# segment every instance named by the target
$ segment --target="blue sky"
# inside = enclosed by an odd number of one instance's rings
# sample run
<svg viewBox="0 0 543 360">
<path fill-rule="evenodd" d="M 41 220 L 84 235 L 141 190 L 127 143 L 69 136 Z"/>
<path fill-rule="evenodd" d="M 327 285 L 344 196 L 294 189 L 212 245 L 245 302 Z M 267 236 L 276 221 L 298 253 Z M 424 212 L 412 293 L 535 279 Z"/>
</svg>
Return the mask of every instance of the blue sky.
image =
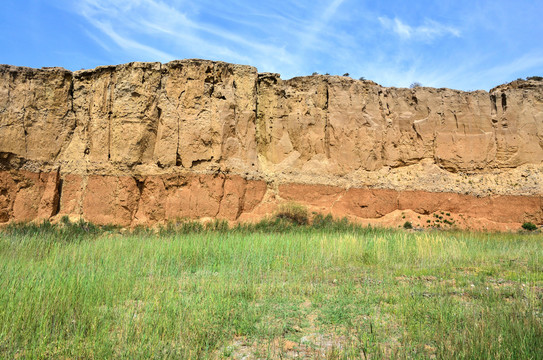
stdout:
<svg viewBox="0 0 543 360">
<path fill-rule="evenodd" d="M 203 58 L 257 66 L 260 72 L 279 72 L 283 79 L 314 73 L 349 74 L 354 78 L 365 77 L 386 86 L 404 87 L 416 81 L 426 86 L 445 87 L 467 90 L 486 89 L 524 76 L 543 75 L 543 1 L 506 0 L 480 1 L 449 0 L 431 1 L 296 0 L 292 1 L 206 0 L 193 1 L 182 0 L 3 0 L 0 6 L 0 63 L 34 67 L 61 66 L 71 70 L 136 61 L 167 61 L 186 58 Z"/>
</svg>

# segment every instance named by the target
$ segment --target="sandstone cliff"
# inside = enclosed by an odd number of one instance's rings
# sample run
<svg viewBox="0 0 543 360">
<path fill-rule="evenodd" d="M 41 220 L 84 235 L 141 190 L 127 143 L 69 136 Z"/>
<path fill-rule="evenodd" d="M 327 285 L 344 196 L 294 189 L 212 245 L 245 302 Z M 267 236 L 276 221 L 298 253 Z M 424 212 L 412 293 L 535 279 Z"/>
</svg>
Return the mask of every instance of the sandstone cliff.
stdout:
<svg viewBox="0 0 543 360">
<path fill-rule="evenodd" d="M 297 201 L 314 210 L 368 222 L 396 223 L 406 218 L 421 222 L 436 211 L 454 212 L 459 226 L 513 228 L 523 221 L 543 222 L 543 81 L 517 81 L 491 90 L 470 92 L 420 87 L 413 89 L 385 88 L 373 82 L 335 76 L 313 76 L 282 80 L 278 74 L 259 74 L 254 67 L 201 60 L 188 60 L 166 63 L 133 63 L 73 72 L 58 68 L 33 69 L 0 65 L 0 222 L 21 221 L 63 216 L 82 217 L 92 222 L 128 225 L 156 223 L 182 217 L 215 217 L 233 220 L 250 220 L 270 214 L 281 201 Z"/>
</svg>

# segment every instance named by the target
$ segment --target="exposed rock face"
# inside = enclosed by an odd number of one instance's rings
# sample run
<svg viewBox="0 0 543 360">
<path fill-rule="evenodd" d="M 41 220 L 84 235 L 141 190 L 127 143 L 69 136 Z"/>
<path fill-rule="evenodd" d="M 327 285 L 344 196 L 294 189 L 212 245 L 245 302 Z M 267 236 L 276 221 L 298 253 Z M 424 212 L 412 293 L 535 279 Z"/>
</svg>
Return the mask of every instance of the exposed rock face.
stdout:
<svg viewBox="0 0 543 360">
<path fill-rule="evenodd" d="M 315 76 L 281 80 L 278 74 L 259 74 L 254 67 L 201 60 L 188 60 L 166 63 L 136 63 L 72 72 L 59 68 L 32 69 L 0 65 L 0 222 L 40 219 L 66 215 L 79 216 L 96 223 L 151 224 L 181 217 L 207 217 L 249 221 L 273 212 L 278 202 L 290 200 L 306 204 L 312 209 L 358 220 L 373 219 L 380 221 L 401 210 L 424 217 L 441 210 L 488 221 L 483 225 L 498 228 L 514 227 L 523 221 L 543 222 L 543 81 L 518 81 L 486 91 L 467 92 L 420 87 L 413 89 L 385 88 L 370 81 L 360 81 L 338 76 Z"/>
</svg>

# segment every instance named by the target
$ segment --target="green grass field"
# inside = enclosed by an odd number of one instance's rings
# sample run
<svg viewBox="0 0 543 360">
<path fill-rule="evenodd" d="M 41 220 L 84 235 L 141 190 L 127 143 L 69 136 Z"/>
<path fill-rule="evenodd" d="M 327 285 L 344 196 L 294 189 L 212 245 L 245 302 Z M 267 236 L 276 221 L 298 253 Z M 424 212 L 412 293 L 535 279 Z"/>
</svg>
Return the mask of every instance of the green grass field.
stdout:
<svg viewBox="0 0 543 360">
<path fill-rule="evenodd" d="M 541 234 L 494 234 L 459 232 L 416 232 L 355 227 L 344 222 L 322 223 L 318 226 L 284 226 L 277 221 L 227 230 L 223 224 L 216 223 L 204 232 L 199 224 L 188 223 L 156 233 L 142 229 L 123 234 L 113 228 L 100 229 L 88 224 L 10 226 L 0 231 L 0 358 L 100 359 L 207 358 L 350 358 L 543 359 L 543 239 Z"/>
</svg>

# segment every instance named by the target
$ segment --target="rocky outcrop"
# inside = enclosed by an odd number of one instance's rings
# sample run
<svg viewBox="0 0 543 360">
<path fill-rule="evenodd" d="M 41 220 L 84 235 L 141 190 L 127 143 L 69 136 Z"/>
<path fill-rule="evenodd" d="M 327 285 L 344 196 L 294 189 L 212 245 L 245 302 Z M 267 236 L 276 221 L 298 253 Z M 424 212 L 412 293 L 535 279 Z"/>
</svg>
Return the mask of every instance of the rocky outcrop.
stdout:
<svg viewBox="0 0 543 360">
<path fill-rule="evenodd" d="M 178 218 L 222 218 L 234 221 L 256 219 L 271 213 L 280 202 L 289 200 L 305 204 L 312 209 L 361 221 L 383 221 L 398 212 L 421 220 L 435 212 L 445 211 L 478 220 L 477 224 L 498 228 L 514 227 L 526 220 L 543 223 L 543 81 L 516 81 L 491 90 L 470 92 L 420 87 L 412 89 L 385 88 L 371 81 L 360 81 L 345 77 L 320 75 L 282 80 L 278 74 L 259 74 L 254 67 L 201 60 L 185 60 L 166 63 L 133 63 L 72 72 L 59 68 L 33 69 L 0 65 L 0 222 L 23 221 L 63 216 L 81 217 L 97 223 L 150 224 Z M 467 220 L 464 226 L 477 226 Z"/>
</svg>

